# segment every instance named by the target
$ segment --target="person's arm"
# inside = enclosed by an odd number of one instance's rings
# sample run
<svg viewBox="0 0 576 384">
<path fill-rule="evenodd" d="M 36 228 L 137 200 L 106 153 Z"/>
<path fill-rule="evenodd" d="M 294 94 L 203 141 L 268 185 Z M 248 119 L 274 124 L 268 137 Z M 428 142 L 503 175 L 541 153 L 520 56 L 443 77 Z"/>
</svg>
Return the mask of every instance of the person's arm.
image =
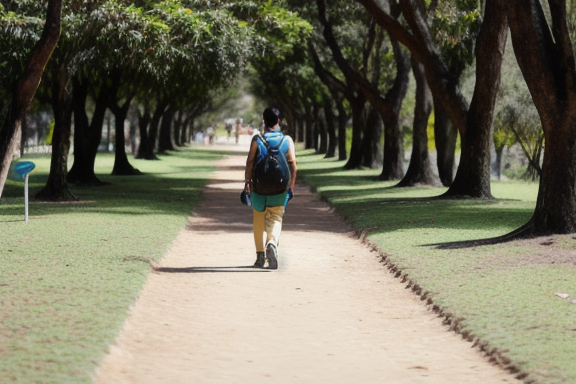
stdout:
<svg viewBox="0 0 576 384">
<path fill-rule="evenodd" d="M 297 168 L 295 150 L 295 146 L 293 141 L 291 137 L 288 137 L 289 141 L 290 139 L 290 144 L 286 159 L 290 170 L 291 178 L 289 185 L 289 188 L 294 192 L 295 185 L 296 181 Z"/>
<path fill-rule="evenodd" d="M 250 149 L 247 158 L 245 172 L 245 187 L 248 193 L 250 193 L 251 192 L 250 187 L 250 183 L 252 178 L 252 174 L 254 163 L 255 157 L 257 150 L 257 144 L 255 139 L 251 143 Z"/>
</svg>

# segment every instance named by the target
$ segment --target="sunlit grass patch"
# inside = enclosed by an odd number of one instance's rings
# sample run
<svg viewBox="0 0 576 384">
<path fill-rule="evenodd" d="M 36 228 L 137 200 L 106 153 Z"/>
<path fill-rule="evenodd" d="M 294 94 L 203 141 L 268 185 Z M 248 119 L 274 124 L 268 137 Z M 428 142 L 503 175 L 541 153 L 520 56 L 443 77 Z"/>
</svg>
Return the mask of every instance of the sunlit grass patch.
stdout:
<svg viewBox="0 0 576 384">
<path fill-rule="evenodd" d="M 491 183 L 494 200 L 464 199 L 438 199 L 447 189 L 429 187 L 395 188 L 396 182 L 378 182 L 379 170 L 342 170 L 345 163 L 310 155 L 305 157 L 299 172 L 305 181 L 327 201 L 367 240 L 378 247 L 386 258 L 386 265 L 409 287 L 419 287 L 416 292 L 448 319 L 458 319 L 457 330 L 466 337 L 494 348 L 516 367 L 529 374 L 528 378 L 545 383 L 576 382 L 576 365 L 569 363 L 576 359 L 576 304 L 555 296 L 555 292 L 567 291 L 576 300 L 576 236 L 567 235 L 463 248 L 439 247 L 450 243 L 493 238 L 507 234 L 527 222 L 532 217 L 538 190 L 538 184 L 515 181 Z"/>
<path fill-rule="evenodd" d="M 43 187 L 48 174 L 50 159 L 46 157 L 33 157 L 36 167 L 30 176 L 30 221 L 24 222 L 23 183 L 9 181 L 0 202 L 0 379 L 13 383 L 88 383 L 94 369 L 123 324 L 129 307 L 134 301 L 150 270 L 148 260 L 158 260 L 164 255 L 179 232 L 186 225 L 188 215 L 199 202 L 201 190 L 215 168 L 215 162 L 223 155 L 189 150 L 182 150 L 161 157 L 160 161 L 131 160 L 132 165 L 144 173 L 138 176 L 110 176 L 114 158 L 109 154 L 98 154 L 95 171 L 100 180 L 110 184 L 91 188 L 70 185 L 70 191 L 80 198 L 78 202 L 56 203 L 34 201 L 33 195 Z"/>
</svg>

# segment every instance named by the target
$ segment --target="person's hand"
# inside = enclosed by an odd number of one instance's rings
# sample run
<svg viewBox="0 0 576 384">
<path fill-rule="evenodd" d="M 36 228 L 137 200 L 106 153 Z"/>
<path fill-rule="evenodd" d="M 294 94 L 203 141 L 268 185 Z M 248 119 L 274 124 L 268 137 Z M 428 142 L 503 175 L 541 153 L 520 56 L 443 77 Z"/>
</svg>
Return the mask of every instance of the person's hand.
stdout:
<svg viewBox="0 0 576 384">
<path fill-rule="evenodd" d="M 293 192 L 291 188 L 290 189 L 289 188 L 287 192 L 288 196 L 288 201 L 290 201 L 293 197 Z"/>
<path fill-rule="evenodd" d="M 250 186 L 250 182 L 249 181 L 245 181 L 245 186 L 244 188 L 247 193 L 250 194 L 251 192 Z"/>
</svg>

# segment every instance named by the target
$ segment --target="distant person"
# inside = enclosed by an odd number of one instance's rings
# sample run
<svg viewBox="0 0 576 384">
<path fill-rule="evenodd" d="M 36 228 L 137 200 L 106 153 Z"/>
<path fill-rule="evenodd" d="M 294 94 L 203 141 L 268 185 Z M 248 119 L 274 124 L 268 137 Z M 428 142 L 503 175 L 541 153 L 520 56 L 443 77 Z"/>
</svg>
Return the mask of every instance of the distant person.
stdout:
<svg viewBox="0 0 576 384">
<path fill-rule="evenodd" d="M 253 230 L 256 252 L 256 260 L 253 266 L 264 267 L 266 260 L 270 269 L 278 269 L 278 249 L 283 217 L 287 203 L 292 199 L 295 185 L 297 171 L 295 149 L 293 140 L 281 132 L 280 123 L 280 111 L 275 108 L 268 108 L 263 111 L 264 133 L 256 133 L 252 139 L 246 163 L 245 176 L 245 189 L 250 197 L 253 210 Z M 276 167 L 269 166 L 273 161 L 277 161 Z"/>
<path fill-rule="evenodd" d="M 210 127 L 208 127 L 206 131 L 206 135 L 208 138 L 208 144 L 214 144 L 215 131 L 214 128 Z"/>
<path fill-rule="evenodd" d="M 239 142 L 240 132 L 241 134 L 243 120 L 240 118 L 239 117 L 236 121 L 235 132 L 235 141 L 237 145 Z"/>
<path fill-rule="evenodd" d="M 229 138 L 231 134 L 231 133 L 233 130 L 233 124 L 229 122 L 226 122 L 225 124 L 225 128 L 227 132 L 227 137 Z"/>
<path fill-rule="evenodd" d="M 203 144 L 204 140 L 204 135 L 202 131 L 198 131 L 195 135 L 195 142 L 198 144 Z"/>
</svg>

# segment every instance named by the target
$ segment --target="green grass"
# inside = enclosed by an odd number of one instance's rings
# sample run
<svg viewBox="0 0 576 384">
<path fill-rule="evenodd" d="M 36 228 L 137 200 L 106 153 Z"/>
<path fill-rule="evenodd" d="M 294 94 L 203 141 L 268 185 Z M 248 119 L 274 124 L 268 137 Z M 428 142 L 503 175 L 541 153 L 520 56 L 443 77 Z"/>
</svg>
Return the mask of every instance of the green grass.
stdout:
<svg viewBox="0 0 576 384">
<path fill-rule="evenodd" d="M 109 175 L 113 162 L 112 155 L 98 155 L 95 173 L 111 185 L 92 188 L 69 187 L 82 200 L 72 203 L 47 203 L 30 201 L 30 222 L 24 223 L 23 183 L 8 181 L 0 203 L 0 383 L 89 383 L 91 374 L 122 326 L 130 305 L 134 302 L 150 270 L 148 260 L 161 258 L 184 225 L 189 214 L 199 201 L 201 191 L 221 154 L 185 150 L 161 157 L 161 161 L 130 160 L 145 175 L 122 177 Z M 49 167 L 49 159 L 45 157 L 27 158 L 37 164 L 30 178 L 30 197 L 44 186 Z"/>
<path fill-rule="evenodd" d="M 572 299 L 576 299 L 576 243 L 573 236 L 559 236 L 500 244 L 456 249 L 441 249 L 437 245 L 442 243 L 490 238 L 506 234 L 528 221 L 533 213 L 537 192 L 537 184 L 518 182 L 492 182 L 492 193 L 498 199 L 491 201 L 466 199 L 454 200 L 436 199 L 446 188 L 394 188 L 394 182 L 377 182 L 378 170 L 342 171 L 343 162 L 324 160 L 319 156 L 304 152 L 299 155 L 299 174 L 360 233 L 365 231 L 369 242 L 376 245 L 387 257 L 387 265 L 414 287 L 418 285 L 443 316 L 457 320 L 459 332 L 469 338 L 488 344 L 487 350 L 497 349 L 505 358 L 513 359 L 507 366 L 528 374 L 525 380 L 543 383 L 576 383 L 576 305 L 554 295 L 558 292 L 570 294 Z"/>
<path fill-rule="evenodd" d="M 98 155 L 96 167 L 97 176 L 111 185 L 94 188 L 70 188 L 81 200 L 75 203 L 45 203 L 30 201 L 30 223 L 24 223 L 23 184 L 9 181 L 0 200 L 0 383 L 89 383 L 91 375 L 120 329 L 150 270 L 147 259 L 157 260 L 164 255 L 200 198 L 200 192 L 222 152 L 184 150 L 164 157 L 159 161 L 130 160 L 145 175 L 129 177 L 108 176 L 114 160 L 111 155 Z M 440 249 L 434 244 L 499 236 L 516 228 L 530 219 L 535 203 L 538 185 L 519 182 L 492 183 L 492 191 L 497 200 L 434 200 L 445 188 L 393 188 L 394 183 L 376 181 L 379 170 L 343 171 L 343 164 L 302 150 L 299 154 L 299 175 L 322 195 L 359 232 L 366 231 L 368 241 L 378 246 L 387 256 L 387 265 L 398 269 L 408 282 L 420 286 L 444 314 L 459 319 L 459 330 L 498 350 L 523 372 L 528 373 L 527 380 L 542 383 L 576 383 L 576 305 L 553 295 L 558 291 L 576 298 L 576 249 L 573 236 L 556 236 L 543 239 L 461 249 Z M 48 157 L 27 158 L 38 165 L 31 175 L 30 196 L 44 186 L 49 166 Z"/>
</svg>

